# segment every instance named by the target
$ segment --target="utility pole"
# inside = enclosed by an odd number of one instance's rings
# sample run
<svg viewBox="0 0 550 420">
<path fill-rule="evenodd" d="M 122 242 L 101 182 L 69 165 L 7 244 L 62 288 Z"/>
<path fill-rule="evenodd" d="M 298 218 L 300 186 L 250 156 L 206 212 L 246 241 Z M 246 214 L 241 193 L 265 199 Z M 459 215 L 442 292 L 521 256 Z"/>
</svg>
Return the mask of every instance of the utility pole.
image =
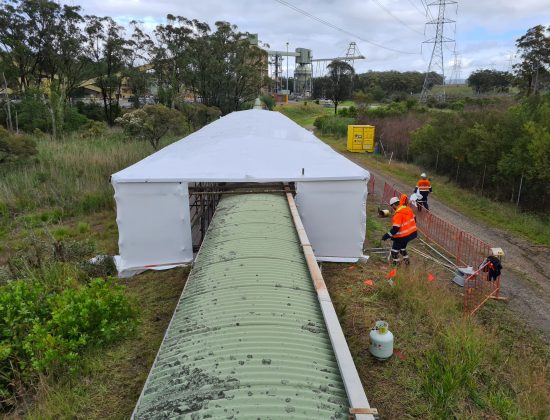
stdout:
<svg viewBox="0 0 550 420">
<path fill-rule="evenodd" d="M 420 98 L 421 102 L 425 102 L 428 97 L 428 92 L 432 85 L 436 82 L 436 78 L 430 73 L 439 71 L 443 79 L 443 87 L 442 100 L 445 101 L 445 87 L 443 43 L 448 42 L 454 42 L 454 39 L 449 38 L 444 35 L 444 25 L 456 22 L 445 17 L 445 10 L 447 5 L 454 4 L 458 4 L 457 1 L 451 0 L 436 0 L 427 4 L 426 7 L 427 14 L 430 15 L 429 8 L 437 5 L 438 11 L 437 19 L 432 19 L 425 24 L 430 25 L 435 25 L 436 31 L 434 37 L 423 42 L 425 43 L 434 44 L 428 68 L 426 73 Z"/>
<path fill-rule="evenodd" d="M 288 93 L 289 85 L 289 78 L 288 74 L 289 60 L 288 52 L 289 42 L 286 42 L 286 50 L 287 54 L 286 59 L 287 63 L 286 74 L 286 89 Z"/>
</svg>

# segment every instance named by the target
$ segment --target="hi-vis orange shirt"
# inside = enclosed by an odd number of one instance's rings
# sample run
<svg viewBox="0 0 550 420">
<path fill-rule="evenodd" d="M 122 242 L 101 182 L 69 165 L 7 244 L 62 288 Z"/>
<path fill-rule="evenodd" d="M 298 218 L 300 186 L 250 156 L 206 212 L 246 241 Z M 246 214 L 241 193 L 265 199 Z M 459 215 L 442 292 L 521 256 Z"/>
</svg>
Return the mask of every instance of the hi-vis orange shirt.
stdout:
<svg viewBox="0 0 550 420">
<path fill-rule="evenodd" d="M 400 205 L 397 209 L 392 219 L 393 231 L 396 227 L 399 229 L 396 233 L 391 236 L 394 238 L 400 238 L 405 237 L 417 231 L 416 223 L 414 214 L 411 208 L 406 205 L 406 195 L 402 196 L 400 201 Z"/>
<path fill-rule="evenodd" d="M 429 180 L 425 179 L 420 179 L 417 183 L 417 187 L 419 192 L 430 192 L 431 188 L 431 184 Z"/>
</svg>

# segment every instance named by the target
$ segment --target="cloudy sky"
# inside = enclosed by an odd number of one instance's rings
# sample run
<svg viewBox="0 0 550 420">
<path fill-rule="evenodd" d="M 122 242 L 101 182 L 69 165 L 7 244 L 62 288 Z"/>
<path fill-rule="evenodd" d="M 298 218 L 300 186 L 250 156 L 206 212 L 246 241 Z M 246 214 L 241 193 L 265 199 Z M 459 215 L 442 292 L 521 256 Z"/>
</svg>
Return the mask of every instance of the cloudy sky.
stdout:
<svg viewBox="0 0 550 420">
<path fill-rule="evenodd" d="M 426 71 L 434 44 L 422 43 L 434 36 L 434 25 L 425 25 L 431 16 L 426 17 L 425 0 L 168 0 L 72 0 L 67 3 L 83 5 L 84 13 L 110 16 L 122 24 L 134 19 L 142 21 L 146 27 L 153 28 L 156 24 L 165 22 L 166 13 L 170 13 L 206 22 L 213 26 L 214 22 L 224 20 L 237 25 L 240 30 L 258 34 L 260 41 L 269 44 L 271 49 L 286 50 L 287 41 L 291 51 L 298 47 L 311 48 L 314 58 L 330 58 L 345 55 L 350 42 L 355 41 L 361 53 L 367 58 L 354 64 L 358 72 L 373 70 Z M 481 67 L 507 71 L 515 60 L 515 40 L 536 24 L 550 25 L 550 4 L 548 0 L 460 0 L 455 4 L 447 4 L 445 16 L 457 23 L 445 25 L 445 36 L 457 42 L 444 44 L 445 73 L 448 78 L 452 74 L 455 48 L 460 63 L 461 77 L 466 78 L 471 72 Z M 290 4 L 326 22 L 321 23 L 281 3 Z M 437 17 L 438 8 L 433 6 L 428 8 L 432 16 Z M 291 73 L 294 66 L 292 58 L 289 63 Z"/>
</svg>

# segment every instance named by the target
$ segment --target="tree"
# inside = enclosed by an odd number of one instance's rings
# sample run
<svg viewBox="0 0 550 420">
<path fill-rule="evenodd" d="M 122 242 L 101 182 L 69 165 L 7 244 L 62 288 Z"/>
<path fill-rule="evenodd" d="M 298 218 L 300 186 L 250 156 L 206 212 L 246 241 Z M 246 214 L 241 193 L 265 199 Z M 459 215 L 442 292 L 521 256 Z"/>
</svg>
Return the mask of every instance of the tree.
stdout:
<svg viewBox="0 0 550 420">
<path fill-rule="evenodd" d="M 170 131 L 182 131 L 185 127 L 185 122 L 182 114 L 178 111 L 159 104 L 154 105 L 147 105 L 140 109 L 127 113 L 123 116 L 116 119 L 116 122 L 122 125 L 127 135 L 136 137 L 136 138 L 149 141 L 154 150 L 158 150 L 160 140 L 164 135 Z"/>
<path fill-rule="evenodd" d="M 546 34 L 550 32 L 550 28 L 545 28 L 541 24 L 529 29 L 526 34 L 516 40 L 516 44 L 518 51 L 518 55 L 522 58 L 522 62 L 514 66 L 515 72 L 520 84 L 526 91 L 527 97 L 532 93 L 537 93 L 539 89 L 542 77 L 548 79 L 550 66 L 550 37 Z"/>
<path fill-rule="evenodd" d="M 338 105 L 341 101 L 350 97 L 352 93 L 351 91 L 352 87 L 352 78 L 355 72 L 352 66 L 346 62 L 338 60 L 333 60 L 327 67 L 329 72 L 330 84 L 329 96 L 334 104 L 335 116 L 337 113 L 337 109 Z"/>
<path fill-rule="evenodd" d="M 112 126 L 119 113 L 119 104 L 124 73 L 128 66 L 131 55 L 131 49 L 129 43 L 124 37 L 124 28 L 108 17 L 87 16 L 87 24 L 85 29 L 87 34 L 86 45 L 86 50 L 87 56 L 92 64 L 93 70 L 96 76 L 95 81 L 96 85 L 100 88 L 103 101 L 106 120 Z"/>
<path fill-rule="evenodd" d="M 51 122 L 51 129 L 54 136 L 61 134 L 67 98 L 81 80 L 84 63 L 82 59 L 84 37 L 81 28 L 83 19 L 79 14 L 80 8 L 76 6 L 61 6 L 55 2 L 46 0 L 41 1 L 31 0 L 10 0 L 0 5 L 0 59 L 13 81 L 12 86 L 17 85 L 19 91 L 24 93 L 31 88 L 42 91 L 42 100 L 48 106 Z"/>
<path fill-rule="evenodd" d="M 149 92 L 149 76 L 147 70 L 153 67 L 149 64 L 145 64 L 151 59 L 147 53 L 151 51 L 153 44 L 149 35 L 142 30 L 138 21 L 131 21 L 130 24 L 133 28 L 133 32 L 131 38 L 128 42 L 130 53 L 128 59 L 128 67 L 124 73 L 128 84 L 133 94 L 131 100 L 136 109 L 140 108 L 141 104 L 141 98 Z"/>
<path fill-rule="evenodd" d="M 512 82 L 512 75 L 508 72 L 485 69 L 481 69 L 472 73 L 467 80 L 468 85 L 473 88 L 476 93 L 486 93 L 492 91 L 498 91 L 503 92 L 508 90 Z"/>
</svg>

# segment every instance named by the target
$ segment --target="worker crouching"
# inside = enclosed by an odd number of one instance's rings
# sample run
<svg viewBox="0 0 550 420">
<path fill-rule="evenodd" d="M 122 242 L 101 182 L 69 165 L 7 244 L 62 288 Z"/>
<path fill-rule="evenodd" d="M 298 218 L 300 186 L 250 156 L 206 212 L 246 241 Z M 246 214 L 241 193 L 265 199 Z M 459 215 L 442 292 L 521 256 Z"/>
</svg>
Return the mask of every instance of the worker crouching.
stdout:
<svg viewBox="0 0 550 420">
<path fill-rule="evenodd" d="M 403 256 L 403 262 L 407 265 L 410 263 L 409 256 L 406 249 L 408 243 L 417 237 L 417 230 L 415 217 L 411 208 L 407 206 L 407 197 L 404 193 L 400 199 L 394 197 L 390 199 L 390 206 L 395 212 L 392 219 L 392 229 L 382 237 L 382 240 L 392 239 L 392 243 L 391 256 L 393 264 L 396 265 L 400 263 L 400 256 Z"/>
</svg>

